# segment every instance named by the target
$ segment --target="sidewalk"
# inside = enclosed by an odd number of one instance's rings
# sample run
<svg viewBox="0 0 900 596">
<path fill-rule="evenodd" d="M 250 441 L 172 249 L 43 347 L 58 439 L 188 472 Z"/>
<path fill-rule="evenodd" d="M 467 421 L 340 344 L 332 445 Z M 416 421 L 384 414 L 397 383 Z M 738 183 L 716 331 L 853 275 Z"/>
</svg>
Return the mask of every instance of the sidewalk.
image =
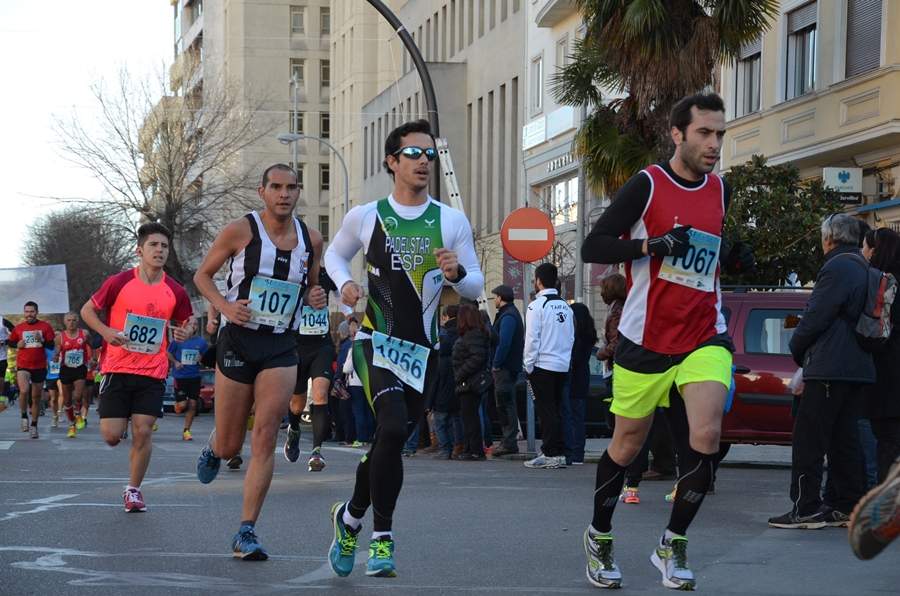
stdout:
<svg viewBox="0 0 900 596">
<path fill-rule="evenodd" d="M 724 467 L 747 468 L 791 468 L 791 447 L 778 445 L 756 445 L 734 444 L 720 465 Z M 594 439 L 589 438 L 586 442 L 585 463 L 597 463 L 602 454 L 610 442 L 610 438 Z M 518 454 L 503 457 L 509 459 L 526 460 L 535 457 L 536 453 L 527 451 L 527 441 L 519 441 L 520 450 Z"/>
</svg>

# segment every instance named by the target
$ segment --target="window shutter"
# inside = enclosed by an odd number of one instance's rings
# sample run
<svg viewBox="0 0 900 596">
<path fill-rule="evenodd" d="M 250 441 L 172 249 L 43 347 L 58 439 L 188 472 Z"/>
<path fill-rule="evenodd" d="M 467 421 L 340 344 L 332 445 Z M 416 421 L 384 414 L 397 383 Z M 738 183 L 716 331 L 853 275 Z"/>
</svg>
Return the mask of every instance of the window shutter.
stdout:
<svg viewBox="0 0 900 596">
<path fill-rule="evenodd" d="M 816 23 L 817 9 L 817 2 L 812 2 L 793 11 L 788 14 L 788 33 L 792 34 L 807 27 Z"/>
<path fill-rule="evenodd" d="M 762 37 L 760 37 L 742 46 L 738 54 L 738 59 L 743 60 L 761 52 L 762 42 Z"/>
<path fill-rule="evenodd" d="M 847 18 L 846 77 L 851 77 L 880 66 L 882 0 L 849 0 Z"/>
</svg>

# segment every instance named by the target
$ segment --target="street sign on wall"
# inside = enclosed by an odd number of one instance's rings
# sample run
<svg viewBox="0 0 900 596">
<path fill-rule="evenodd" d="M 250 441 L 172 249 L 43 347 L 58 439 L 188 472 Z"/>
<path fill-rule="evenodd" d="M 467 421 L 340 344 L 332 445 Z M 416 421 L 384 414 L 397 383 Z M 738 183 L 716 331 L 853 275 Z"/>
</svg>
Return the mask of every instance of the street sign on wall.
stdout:
<svg viewBox="0 0 900 596">
<path fill-rule="evenodd" d="M 535 208 L 527 207 L 514 210 L 508 215 L 501 226 L 501 242 L 507 253 L 517 260 L 528 263 L 540 260 L 550 252 L 555 238 L 555 233 L 553 223 L 545 213 Z"/>
<path fill-rule="evenodd" d="M 841 203 L 846 204 L 862 204 L 863 180 L 862 168 L 831 168 L 827 167 L 823 169 L 823 180 L 825 187 L 836 191 L 841 194 Z"/>
</svg>

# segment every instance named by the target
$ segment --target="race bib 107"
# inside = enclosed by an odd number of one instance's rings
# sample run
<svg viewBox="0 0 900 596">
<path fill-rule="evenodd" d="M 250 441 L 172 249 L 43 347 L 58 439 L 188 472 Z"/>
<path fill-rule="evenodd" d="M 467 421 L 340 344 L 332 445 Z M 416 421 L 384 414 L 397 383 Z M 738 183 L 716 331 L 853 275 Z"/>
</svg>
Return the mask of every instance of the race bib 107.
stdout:
<svg viewBox="0 0 900 596">
<path fill-rule="evenodd" d="M 249 322 L 261 325 L 267 325 L 282 329 L 287 328 L 297 307 L 300 294 L 300 284 L 258 276 L 255 276 L 251 283 L 250 297 L 251 301 L 249 305 L 251 312 Z"/>
</svg>

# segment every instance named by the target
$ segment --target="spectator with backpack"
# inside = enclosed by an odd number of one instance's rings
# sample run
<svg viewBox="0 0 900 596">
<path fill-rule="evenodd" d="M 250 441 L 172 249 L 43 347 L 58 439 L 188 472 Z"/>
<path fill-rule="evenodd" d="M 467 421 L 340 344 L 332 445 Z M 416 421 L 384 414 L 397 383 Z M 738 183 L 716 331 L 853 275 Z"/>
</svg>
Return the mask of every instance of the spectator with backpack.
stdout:
<svg viewBox="0 0 900 596">
<path fill-rule="evenodd" d="M 869 420 L 877 442 L 876 455 L 878 483 L 884 482 L 892 464 L 900 455 L 900 333 L 897 329 L 900 318 L 900 307 L 895 299 L 890 308 L 890 319 L 894 329 L 886 346 L 882 349 L 873 353 L 877 384 L 863 387 L 862 400 L 862 417 Z M 897 278 L 900 274 L 900 235 L 888 228 L 880 228 L 866 232 L 862 253 L 874 267 Z"/>
<path fill-rule="evenodd" d="M 870 268 L 857 248 L 859 228 L 855 218 L 840 212 L 825 219 L 821 226 L 821 240 L 826 263 L 820 271 L 804 312 L 789 345 L 795 363 L 803 368 L 804 385 L 792 432 L 792 471 L 790 495 L 793 506 L 789 513 L 769 519 L 769 526 L 791 529 L 814 529 L 828 526 L 846 526 L 853 508 L 864 493 L 858 424 L 862 385 L 874 384 L 876 376 L 872 354 L 863 348 L 857 340 L 854 328 L 863 311 L 869 291 Z M 825 508 L 820 493 L 822 482 L 823 459 L 826 455 L 836 494 L 836 502 Z"/>
</svg>

